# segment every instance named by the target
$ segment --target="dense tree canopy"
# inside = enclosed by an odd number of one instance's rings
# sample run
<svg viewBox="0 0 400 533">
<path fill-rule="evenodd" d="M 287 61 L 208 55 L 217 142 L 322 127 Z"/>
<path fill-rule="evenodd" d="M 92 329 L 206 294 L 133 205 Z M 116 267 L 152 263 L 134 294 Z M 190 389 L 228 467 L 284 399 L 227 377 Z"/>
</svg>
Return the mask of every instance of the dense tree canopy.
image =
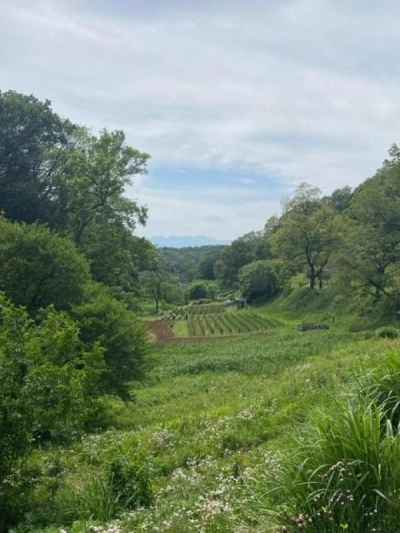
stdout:
<svg viewBox="0 0 400 533">
<path fill-rule="evenodd" d="M 399 284 L 400 276 L 399 266 L 400 256 L 400 149 L 394 145 L 390 151 L 391 159 L 387 160 L 375 176 L 361 185 L 354 193 L 343 228 L 344 241 L 340 256 L 340 264 L 346 274 L 358 287 L 377 298 L 388 297 L 393 300 L 400 300 Z"/>
<path fill-rule="evenodd" d="M 258 260 L 244 266 L 240 271 L 239 277 L 240 279 L 240 287 L 242 295 L 250 302 L 257 299 L 262 299 L 266 300 L 277 294 L 279 290 L 279 280 L 272 261 L 264 260 Z"/>
<path fill-rule="evenodd" d="M 209 294 L 207 286 L 207 284 L 203 282 L 199 281 L 197 281 L 192 284 L 189 289 L 188 296 L 190 300 L 200 300 L 208 298 Z"/>
<path fill-rule="evenodd" d="M 170 248 L 166 247 L 158 249 L 163 259 L 167 269 L 172 273 L 178 276 L 181 282 L 187 283 L 199 278 L 208 279 L 215 279 L 215 266 L 225 247 L 224 245 L 207 245 L 198 247 Z"/>
<path fill-rule="evenodd" d="M 75 242 L 79 245 L 83 242 L 86 235 L 92 228 L 92 224 L 122 224 L 129 228 L 134 229 L 138 223 L 145 224 L 147 213 L 145 208 L 139 206 L 136 202 L 125 197 L 124 194 L 127 186 L 131 185 L 133 176 L 144 173 L 149 156 L 125 144 L 125 134 L 121 131 L 110 132 L 103 130 L 99 137 L 89 134 L 85 129 L 81 128 L 75 131 L 74 146 L 66 155 L 64 174 L 65 188 L 63 202 L 63 208 L 67 211 L 68 227 Z"/>
<path fill-rule="evenodd" d="M 147 242 L 133 237 L 132 232 L 138 224 L 145 224 L 148 210 L 126 196 L 126 188 L 132 185 L 134 176 L 145 173 L 149 155 L 127 145 L 123 131 L 103 131 L 97 136 L 61 118 L 53 112 L 49 101 L 42 102 L 33 97 L 10 91 L 0 94 L 0 210 L 11 220 L 29 222 L 45 223 L 57 231 L 70 235 L 76 244 L 88 257 L 93 275 L 97 280 L 130 291 L 137 280 L 137 274 L 148 248 Z"/>
<path fill-rule="evenodd" d="M 12 91 L 0 92 L 0 208 L 8 218 L 28 222 L 41 221 L 50 222 L 57 218 L 60 198 L 58 178 L 63 161 L 63 155 L 68 148 L 69 138 L 74 128 L 70 123 L 59 118 L 52 110 L 49 101 L 42 102 L 33 96 L 26 96 Z"/>
<path fill-rule="evenodd" d="M 89 267 L 85 258 L 68 238 L 57 235 L 43 226 L 12 223 L 0 217 L 0 289 L 17 304 L 26 306 L 31 312 L 52 305 L 58 309 L 68 309 L 73 305 L 82 301 L 86 284 L 90 281 Z"/>
<path fill-rule="evenodd" d="M 146 223 L 147 210 L 125 195 L 135 175 L 145 172 L 149 156 L 127 145 L 122 131 L 105 131 L 95 135 L 62 119 L 52 111 L 50 103 L 10 91 L 0 95 L 0 531 L 7 531 L 24 513 L 27 492 L 32 490 L 32 480 L 26 481 L 22 491 L 13 482 L 5 483 L 6 477 L 17 471 L 20 459 L 34 448 L 46 443 L 72 441 L 85 432 L 105 426 L 107 422 L 104 405 L 110 395 L 129 400 L 131 382 L 139 378 L 147 343 L 146 332 L 141 322 L 128 308 L 123 299 L 133 308 L 142 295 L 139 273 L 147 268 L 158 254 L 147 240 L 134 235 L 135 226 Z"/>
<path fill-rule="evenodd" d="M 325 272 L 331 257 L 337 247 L 339 238 L 334 209 L 320 200 L 320 191 L 303 183 L 299 188 L 294 196 L 288 203 L 279 223 L 279 227 L 273 235 L 272 242 L 274 253 L 278 256 L 283 258 L 298 271 L 304 271 L 309 280 L 310 288 L 314 289 L 318 280 L 320 287 L 322 287 Z"/>
<path fill-rule="evenodd" d="M 252 232 L 234 240 L 230 246 L 225 248 L 220 258 L 216 263 L 215 270 L 218 278 L 224 287 L 237 287 L 239 282 L 239 272 L 242 267 L 251 262 L 260 259 L 267 259 L 271 257 L 271 253 L 269 243 L 266 239 L 263 232 Z"/>
</svg>

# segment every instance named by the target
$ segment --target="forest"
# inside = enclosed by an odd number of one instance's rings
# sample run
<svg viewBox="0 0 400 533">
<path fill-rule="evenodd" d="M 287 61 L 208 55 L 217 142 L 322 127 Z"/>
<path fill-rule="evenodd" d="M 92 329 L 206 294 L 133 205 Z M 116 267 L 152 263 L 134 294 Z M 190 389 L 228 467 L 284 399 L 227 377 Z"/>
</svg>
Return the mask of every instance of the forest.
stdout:
<svg viewBox="0 0 400 533">
<path fill-rule="evenodd" d="M 0 92 L 0 532 L 116 533 L 133 531 L 204 532 L 399 532 L 400 510 L 400 324 L 400 148 L 394 143 L 380 168 L 356 188 L 344 187 L 326 195 L 310 184 L 301 183 L 283 205 L 281 213 L 265 220 L 265 225 L 232 241 L 230 245 L 175 249 L 156 247 L 138 233 L 152 212 L 126 194 L 128 187 L 135 187 L 135 177 L 148 173 L 150 155 L 128 145 L 124 131 L 93 131 L 56 114 L 50 102 L 13 91 Z"/>
</svg>

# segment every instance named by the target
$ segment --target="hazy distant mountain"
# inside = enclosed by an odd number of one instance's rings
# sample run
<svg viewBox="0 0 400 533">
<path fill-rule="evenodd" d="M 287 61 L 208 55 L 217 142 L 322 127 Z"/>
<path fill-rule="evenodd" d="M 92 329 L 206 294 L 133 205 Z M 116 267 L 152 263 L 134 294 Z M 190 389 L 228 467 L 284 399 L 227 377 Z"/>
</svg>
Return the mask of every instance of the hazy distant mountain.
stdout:
<svg viewBox="0 0 400 533">
<path fill-rule="evenodd" d="M 224 241 L 205 236 L 155 236 L 150 238 L 151 242 L 159 247 L 170 247 L 175 248 L 192 247 L 212 245 L 221 245 L 228 244 L 228 241 Z"/>
</svg>

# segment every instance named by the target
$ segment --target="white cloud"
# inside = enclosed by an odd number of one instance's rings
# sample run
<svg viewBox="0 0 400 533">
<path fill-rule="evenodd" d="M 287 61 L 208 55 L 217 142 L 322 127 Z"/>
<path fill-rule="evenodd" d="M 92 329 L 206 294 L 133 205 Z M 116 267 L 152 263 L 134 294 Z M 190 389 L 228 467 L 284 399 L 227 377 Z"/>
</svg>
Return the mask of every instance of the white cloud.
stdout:
<svg viewBox="0 0 400 533">
<path fill-rule="evenodd" d="M 164 165 L 247 171 L 240 191 L 254 190 L 254 197 L 245 202 L 240 194 L 231 197 L 231 186 L 220 191 L 215 187 L 199 199 L 197 186 L 190 192 L 157 186 L 152 179 L 145 179 L 137 191 L 151 207 L 148 233 L 208 233 L 219 238 L 228 238 L 260 226 L 279 202 L 279 198 L 262 198 L 256 188 L 260 174 L 281 177 L 282 182 L 294 184 L 306 180 L 328 190 L 347 184 L 355 185 L 373 173 L 384 157 L 388 146 L 397 139 L 400 110 L 398 95 L 400 75 L 396 66 L 400 35 L 398 31 L 400 4 L 388 0 L 378 3 L 339 0 L 221 1 L 185 2 L 153 0 L 114 1 L 42 0 L 33 3 L 26 0 L 4 1 L 0 9 L 0 87 L 11 88 L 53 100 L 57 111 L 92 127 L 123 128 L 127 133 L 129 142 L 151 154 L 158 167 Z M 206 218 L 220 213 L 224 223 Z M 192 231 L 182 227 L 182 221 L 193 224 Z"/>
</svg>

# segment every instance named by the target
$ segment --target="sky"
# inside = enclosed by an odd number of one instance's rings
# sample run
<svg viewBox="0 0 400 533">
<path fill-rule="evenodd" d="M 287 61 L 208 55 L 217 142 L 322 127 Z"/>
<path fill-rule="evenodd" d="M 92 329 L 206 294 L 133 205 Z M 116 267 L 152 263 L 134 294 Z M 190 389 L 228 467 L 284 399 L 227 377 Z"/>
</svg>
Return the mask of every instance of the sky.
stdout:
<svg viewBox="0 0 400 533">
<path fill-rule="evenodd" d="M 0 90 L 12 89 L 52 101 L 55 112 L 98 131 L 103 128 L 124 130 L 129 144 L 151 155 L 148 174 L 137 178 L 127 194 L 149 208 L 149 221 L 142 233 L 146 236 L 201 236 L 228 241 L 252 230 L 261 229 L 269 217 L 280 212 L 281 204 L 304 181 L 320 187 L 325 194 L 345 185 L 354 186 L 373 174 L 381 164 L 391 144 L 399 140 L 400 112 L 400 65 L 398 61 L 400 2 L 392 0 L 213 0 L 2 0 L 0 4 Z"/>
</svg>

